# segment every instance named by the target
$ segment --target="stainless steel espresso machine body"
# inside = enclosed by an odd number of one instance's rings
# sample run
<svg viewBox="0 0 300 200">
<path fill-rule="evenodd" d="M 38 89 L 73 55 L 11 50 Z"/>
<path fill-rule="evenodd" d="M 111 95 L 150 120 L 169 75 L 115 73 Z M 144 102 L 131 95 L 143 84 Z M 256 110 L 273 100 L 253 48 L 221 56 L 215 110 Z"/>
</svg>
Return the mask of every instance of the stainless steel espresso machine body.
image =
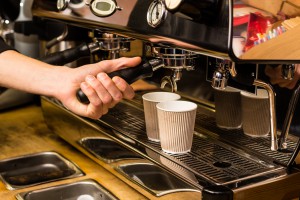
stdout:
<svg viewBox="0 0 300 200">
<path fill-rule="evenodd" d="M 239 1 L 223 0 L 208 0 L 202 1 L 181 0 L 34 0 L 32 9 L 33 15 L 37 21 L 50 21 L 70 27 L 80 27 L 89 39 L 88 44 L 93 50 L 89 56 L 91 62 L 107 59 L 113 59 L 125 55 L 142 56 L 149 60 L 156 59 L 162 62 L 144 81 L 159 86 L 154 90 L 169 90 L 180 93 L 183 98 L 196 102 L 198 106 L 193 144 L 191 152 L 184 154 L 168 154 L 163 152 L 159 144 L 148 140 L 146 134 L 142 100 L 141 96 L 150 90 L 137 91 L 136 96 L 133 100 L 125 100 L 111 109 L 109 113 L 96 121 L 77 116 L 69 111 L 56 99 L 42 97 L 42 105 L 46 122 L 53 131 L 95 161 L 101 164 L 113 165 L 116 172 L 152 194 L 153 198 L 171 193 L 193 191 L 201 193 L 202 199 L 262 199 L 271 197 L 275 199 L 290 199 L 299 197 L 300 174 L 298 166 L 299 141 L 297 137 L 288 133 L 298 99 L 298 89 L 294 91 L 286 117 L 282 132 L 277 128 L 275 92 L 262 73 L 265 65 L 282 65 L 287 78 L 292 77 L 300 57 L 299 48 L 293 47 L 293 53 L 284 50 L 271 52 L 270 47 L 275 49 L 289 47 L 299 39 L 289 40 L 297 32 L 298 27 L 287 30 L 280 26 L 276 27 L 267 26 L 275 19 L 264 13 L 264 15 L 257 14 L 257 10 L 246 13 L 240 10 L 248 6 Z M 266 137 L 252 137 L 245 135 L 241 129 L 229 130 L 216 127 L 213 93 L 214 89 L 223 89 L 229 86 L 255 93 L 258 87 L 267 90 L 269 96 L 270 124 L 270 134 Z M 156 183 L 153 166 L 157 166 L 176 178 L 176 184 L 161 185 Z M 256 28 L 273 31 L 275 29 L 277 36 L 263 35 Z M 111 143 L 121 146 L 123 151 L 115 151 Z M 113 158 L 107 158 L 107 151 L 112 151 Z M 136 49 L 134 42 L 141 45 Z M 182 180 L 185 184 L 181 185 L 177 182 Z M 153 189 L 153 181 L 157 188 Z"/>
</svg>

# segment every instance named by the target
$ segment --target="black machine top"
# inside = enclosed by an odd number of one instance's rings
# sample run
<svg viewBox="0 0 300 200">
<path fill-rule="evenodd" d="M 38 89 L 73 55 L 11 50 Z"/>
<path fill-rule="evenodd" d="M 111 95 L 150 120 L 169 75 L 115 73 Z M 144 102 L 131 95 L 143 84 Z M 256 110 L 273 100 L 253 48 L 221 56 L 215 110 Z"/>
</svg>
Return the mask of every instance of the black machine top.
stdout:
<svg viewBox="0 0 300 200">
<path fill-rule="evenodd" d="M 289 31 L 284 25 L 273 25 L 278 23 L 278 18 L 270 13 L 245 4 L 239 1 L 225 0 L 203 0 L 199 1 L 191 0 L 93 0 L 89 1 L 77 0 L 34 0 L 33 5 L 33 15 L 42 18 L 48 18 L 58 20 L 82 27 L 100 30 L 125 36 L 143 40 L 159 45 L 180 48 L 193 51 L 201 54 L 219 58 L 230 59 L 236 62 L 278 63 L 295 63 L 299 62 L 300 52 L 297 47 L 293 48 L 293 54 L 287 52 L 284 48 L 297 43 L 297 36 L 294 40 L 288 39 L 294 37 L 297 27 Z M 275 53 L 269 49 L 280 49 Z"/>
</svg>

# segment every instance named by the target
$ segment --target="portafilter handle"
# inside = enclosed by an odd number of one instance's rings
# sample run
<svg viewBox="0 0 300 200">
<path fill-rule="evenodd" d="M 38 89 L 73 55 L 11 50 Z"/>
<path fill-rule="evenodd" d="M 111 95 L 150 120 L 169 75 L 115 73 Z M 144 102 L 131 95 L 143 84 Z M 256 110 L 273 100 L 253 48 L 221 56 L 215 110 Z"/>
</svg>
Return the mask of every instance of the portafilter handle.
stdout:
<svg viewBox="0 0 300 200">
<path fill-rule="evenodd" d="M 88 43 L 90 44 L 84 43 L 83 43 L 73 48 L 67 49 L 63 51 L 57 52 L 50 54 L 49 54 L 42 58 L 40 60 L 49 64 L 56 65 L 63 65 L 74 61 L 82 57 L 89 56 L 100 49 L 99 43 L 97 42 L 93 42 L 95 43 Z"/>
<path fill-rule="evenodd" d="M 109 77 L 112 78 L 115 76 L 118 76 L 125 80 L 126 82 L 130 84 L 136 81 L 136 80 L 148 77 L 152 77 L 154 71 L 164 66 L 163 63 L 162 59 L 150 59 L 152 60 L 148 60 L 142 61 L 142 63 L 136 67 L 128 68 L 116 71 L 108 74 Z M 81 103 L 85 104 L 89 104 L 89 101 L 87 97 L 82 91 L 83 90 L 79 89 L 76 94 L 77 98 Z"/>
</svg>

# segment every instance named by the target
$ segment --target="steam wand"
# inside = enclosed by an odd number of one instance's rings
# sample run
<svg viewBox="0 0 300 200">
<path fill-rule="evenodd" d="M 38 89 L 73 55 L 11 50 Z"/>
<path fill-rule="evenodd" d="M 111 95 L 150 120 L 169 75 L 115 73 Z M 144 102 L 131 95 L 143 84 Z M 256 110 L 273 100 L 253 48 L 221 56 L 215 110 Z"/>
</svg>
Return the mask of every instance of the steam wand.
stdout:
<svg viewBox="0 0 300 200">
<path fill-rule="evenodd" d="M 299 98 L 300 87 L 300 83 L 299 82 L 296 88 L 293 93 L 293 95 L 289 103 L 288 111 L 287 112 L 282 129 L 281 135 L 279 139 L 279 146 L 280 150 L 283 150 L 287 149 L 287 139 L 289 131 L 290 126 L 293 118 L 295 109 Z"/>
<path fill-rule="evenodd" d="M 260 80 L 256 79 L 255 79 L 253 83 L 253 85 L 261 87 L 267 90 L 269 98 L 270 114 L 270 123 L 271 141 L 271 150 L 276 151 L 278 150 L 277 131 L 276 117 L 275 104 L 275 93 L 271 85 L 264 82 Z"/>
<path fill-rule="evenodd" d="M 279 140 L 279 149 L 282 151 L 289 151 L 287 144 L 287 139 L 290 127 L 294 114 L 295 109 L 298 102 L 300 90 L 300 82 L 298 82 L 297 86 L 294 91 L 293 94 L 292 98 L 290 100 L 288 109 L 284 122 Z M 291 80 L 294 78 L 295 70 L 295 64 L 288 64 L 286 65 L 282 65 L 282 75 L 284 79 Z M 294 164 L 300 150 L 300 139 L 298 139 L 297 145 L 296 145 L 292 154 L 289 160 L 285 166 L 289 168 Z"/>
<path fill-rule="evenodd" d="M 287 112 L 283 125 L 281 135 L 279 139 L 279 149 L 282 150 L 286 150 L 287 148 L 287 139 L 290 127 L 296 106 L 297 105 L 300 91 L 300 84 L 299 82 L 296 88 L 293 93 L 291 100 L 290 100 Z M 282 75 L 284 79 L 291 80 L 293 79 L 295 71 L 295 65 L 293 64 L 289 65 L 282 65 Z"/>
</svg>

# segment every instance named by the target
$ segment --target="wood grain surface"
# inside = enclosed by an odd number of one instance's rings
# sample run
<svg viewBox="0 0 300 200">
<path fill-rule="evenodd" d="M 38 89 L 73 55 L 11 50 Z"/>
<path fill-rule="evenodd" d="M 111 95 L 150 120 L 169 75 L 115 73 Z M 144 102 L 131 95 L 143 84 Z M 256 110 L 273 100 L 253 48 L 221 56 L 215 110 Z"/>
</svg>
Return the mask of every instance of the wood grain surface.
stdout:
<svg viewBox="0 0 300 200">
<path fill-rule="evenodd" d="M 16 194 L 62 184 L 75 182 L 81 180 L 92 179 L 96 181 L 106 188 L 118 198 L 126 200 L 159 199 L 164 200 L 195 199 L 200 200 L 202 195 L 198 192 L 183 192 L 166 195 L 158 198 L 139 187 L 131 184 L 124 179 L 120 179 L 113 170 L 108 170 L 92 160 L 67 143 L 49 130 L 44 121 L 40 106 L 31 105 L 26 107 L 10 110 L 0 113 L 0 160 L 40 152 L 54 151 L 62 155 L 79 166 L 79 167 L 85 174 L 84 176 L 52 182 L 17 190 L 8 190 L 4 184 L 0 181 L 0 200 L 14 200 Z"/>
</svg>

